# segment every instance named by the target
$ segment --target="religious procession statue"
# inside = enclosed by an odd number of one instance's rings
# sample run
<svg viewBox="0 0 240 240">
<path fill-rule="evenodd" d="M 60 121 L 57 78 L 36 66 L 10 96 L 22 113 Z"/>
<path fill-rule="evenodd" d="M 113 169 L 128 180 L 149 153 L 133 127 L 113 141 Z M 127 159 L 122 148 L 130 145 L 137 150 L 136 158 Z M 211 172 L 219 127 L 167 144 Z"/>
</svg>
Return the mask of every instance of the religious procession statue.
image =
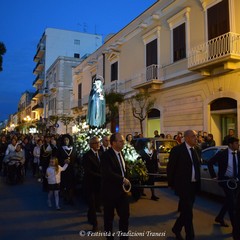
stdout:
<svg viewBox="0 0 240 240">
<path fill-rule="evenodd" d="M 90 127 L 103 127 L 106 121 L 106 108 L 105 95 L 103 86 L 104 80 L 102 76 L 97 75 L 95 79 L 94 80 L 92 88 L 90 92 L 88 104 L 87 123 Z"/>
</svg>

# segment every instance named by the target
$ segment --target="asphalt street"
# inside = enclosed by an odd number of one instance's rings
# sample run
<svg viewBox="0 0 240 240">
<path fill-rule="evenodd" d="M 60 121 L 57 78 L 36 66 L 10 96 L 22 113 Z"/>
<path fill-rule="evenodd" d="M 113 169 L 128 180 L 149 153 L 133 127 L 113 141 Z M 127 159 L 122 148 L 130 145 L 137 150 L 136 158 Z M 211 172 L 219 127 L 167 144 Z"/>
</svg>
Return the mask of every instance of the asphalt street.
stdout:
<svg viewBox="0 0 240 240">
<path fill-rule="evenodd" d="M 103 223 L 102 214 L 98 214 L 99 228 L 99 232 L 96 232 L 94 236 L 89 236 L 91 227 L 86 220 L 86 215 L 87 207 L 79 194 L 76 198 L 74 206 L 61 204 L 62 210 L 58 211 L 53 208 L 49 208 L 47 204 L 47 193 L 42 192 L 40 183 L 34 178 L 27 176 L 23 184 L 15 185 L 7 185 L 1 178 L 0 187 L 1 191 L 0 198 L 0 240 L 39 240 L 56 239 L 60 240 L 64 239 L 68 240 L 95 239 L 105 239 L 103 229 Z M 169 188 L 160 188 L 155 191 L 160 198 L 158 201 L 150 200 L 150 189 L 145 189 L 146 196 L 135 202 L 130 196 L 131 205 L 130 203 L 131 213 L 129 231 L 130 239 L 147 239 L 152 240 L 156 239 L 171 240 L 175 239 L 171 229 L 174 222 L 177 216 L 177 198 Z M 194 210 L 194 223 L 196 240 L 231 240 L 231 227 L 224 228 L 214 223 L 214 219 L 221 206 L 221 201 L 214 198 L 209 198 L 209 196 L 202 195 L 197 197 Z M 117 216 L 115 216 L 114 228 L 115 236 L 120 235 L 117 231 L 118 225 Z"/>
</svg>

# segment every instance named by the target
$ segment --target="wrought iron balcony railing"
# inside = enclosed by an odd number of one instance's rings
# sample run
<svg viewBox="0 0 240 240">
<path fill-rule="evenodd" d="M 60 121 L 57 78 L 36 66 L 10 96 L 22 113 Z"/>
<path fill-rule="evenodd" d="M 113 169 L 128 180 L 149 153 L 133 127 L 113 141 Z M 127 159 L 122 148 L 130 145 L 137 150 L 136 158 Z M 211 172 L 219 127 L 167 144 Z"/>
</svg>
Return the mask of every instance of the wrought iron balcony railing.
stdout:
<svg viewBox="0 0 240 240">
<path fill-rule="evenodd" d="M 240 34 L 230 32 L 227 33 L 210 40 L 191 49 L 189 53 L 188 63 L 188 67 L 189 69 L 203 65 L 209 64 L 215 61 L 221 61 L 221 59 L 231 58 L 232 59 L 240 59 Z"/>
</svg>

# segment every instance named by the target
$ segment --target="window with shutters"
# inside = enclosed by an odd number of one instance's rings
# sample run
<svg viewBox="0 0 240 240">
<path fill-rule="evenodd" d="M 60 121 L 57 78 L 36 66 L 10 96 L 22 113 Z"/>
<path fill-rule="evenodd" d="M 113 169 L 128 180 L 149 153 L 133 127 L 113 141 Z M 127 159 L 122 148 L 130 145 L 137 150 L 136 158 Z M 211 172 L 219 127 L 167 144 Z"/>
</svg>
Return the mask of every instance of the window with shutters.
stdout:
<svg viewBox="0 0 240 240">
<path fill-rule="evenodd" d="M 111 81 L 119 80 L 118 79 L 118 62 L 114 62 L 116 63 L 111 64 Z"/>
<path fill-rule="evenodd" d="M 158 64 L 157 55 L 157 39 L 156 39 L 152 41 L 147 44 L 146 45 L 146 65 L 147 67 L 154 64 Z"/>
<path fill-rule="evenodd" d="M 169 27 L 171 31 L 171 62 L 175 62 L 181 60 L 181 59 L 185 59 L 188 54 L 187 50 L 189 49 L 190 37 L 190 15 L 191 9 L 190 7 L 186 7 L 167 20 Z"/>
<path fill-rule="evenodd" d="M 92 75 L 92 79 L 91 77 L 92 82 L 92 86 L 93 88 L 93 84 L 95 80 L 96 76 L 96 74 Z"/>
<path fill-rule="evenodd" d="M 82 83 L 81 83 L 79 84 L 78 85 L 78 107 L 82 106 Z"/>
<path fill-rule="evenodd" d="M 186 57 L 186 40 L 185 27 L 185 23 L 184 23 L 173 29 L 173 58 L 174 62 L 184 58 Z"/>
<path fill-rule="evenodd" d="M 210 40 L 214 38 L 224 34 L 228 32 L 230 32 L 229 13 L 229 5 L 228 0 L 222 0 L 222 1 L 215 5 L 207 9 L 207 15 L 208 35 L 208 40 Z"/>
</svg>

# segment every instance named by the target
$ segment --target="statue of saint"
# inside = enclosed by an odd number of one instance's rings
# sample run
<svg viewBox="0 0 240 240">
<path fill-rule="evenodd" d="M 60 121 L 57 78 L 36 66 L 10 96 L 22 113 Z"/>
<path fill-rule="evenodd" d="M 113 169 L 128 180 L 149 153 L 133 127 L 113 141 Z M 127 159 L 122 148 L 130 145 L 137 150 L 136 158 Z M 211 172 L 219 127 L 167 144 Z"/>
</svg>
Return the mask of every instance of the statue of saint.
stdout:
<svg viewBox="0 0 240 240">
<path fill-rule="evenodd" d="M 102 77 L 97 75 L 98 76 L 94 79 L 93 86 L 90 92 L 88 104 L 87 123 L 88 124 L 92 127 L 100 127 L 104 125 L 106 121 L 106 109 L 105 96 L 103 86 L 103 81 L 104 81 Z"/>
</svg>

